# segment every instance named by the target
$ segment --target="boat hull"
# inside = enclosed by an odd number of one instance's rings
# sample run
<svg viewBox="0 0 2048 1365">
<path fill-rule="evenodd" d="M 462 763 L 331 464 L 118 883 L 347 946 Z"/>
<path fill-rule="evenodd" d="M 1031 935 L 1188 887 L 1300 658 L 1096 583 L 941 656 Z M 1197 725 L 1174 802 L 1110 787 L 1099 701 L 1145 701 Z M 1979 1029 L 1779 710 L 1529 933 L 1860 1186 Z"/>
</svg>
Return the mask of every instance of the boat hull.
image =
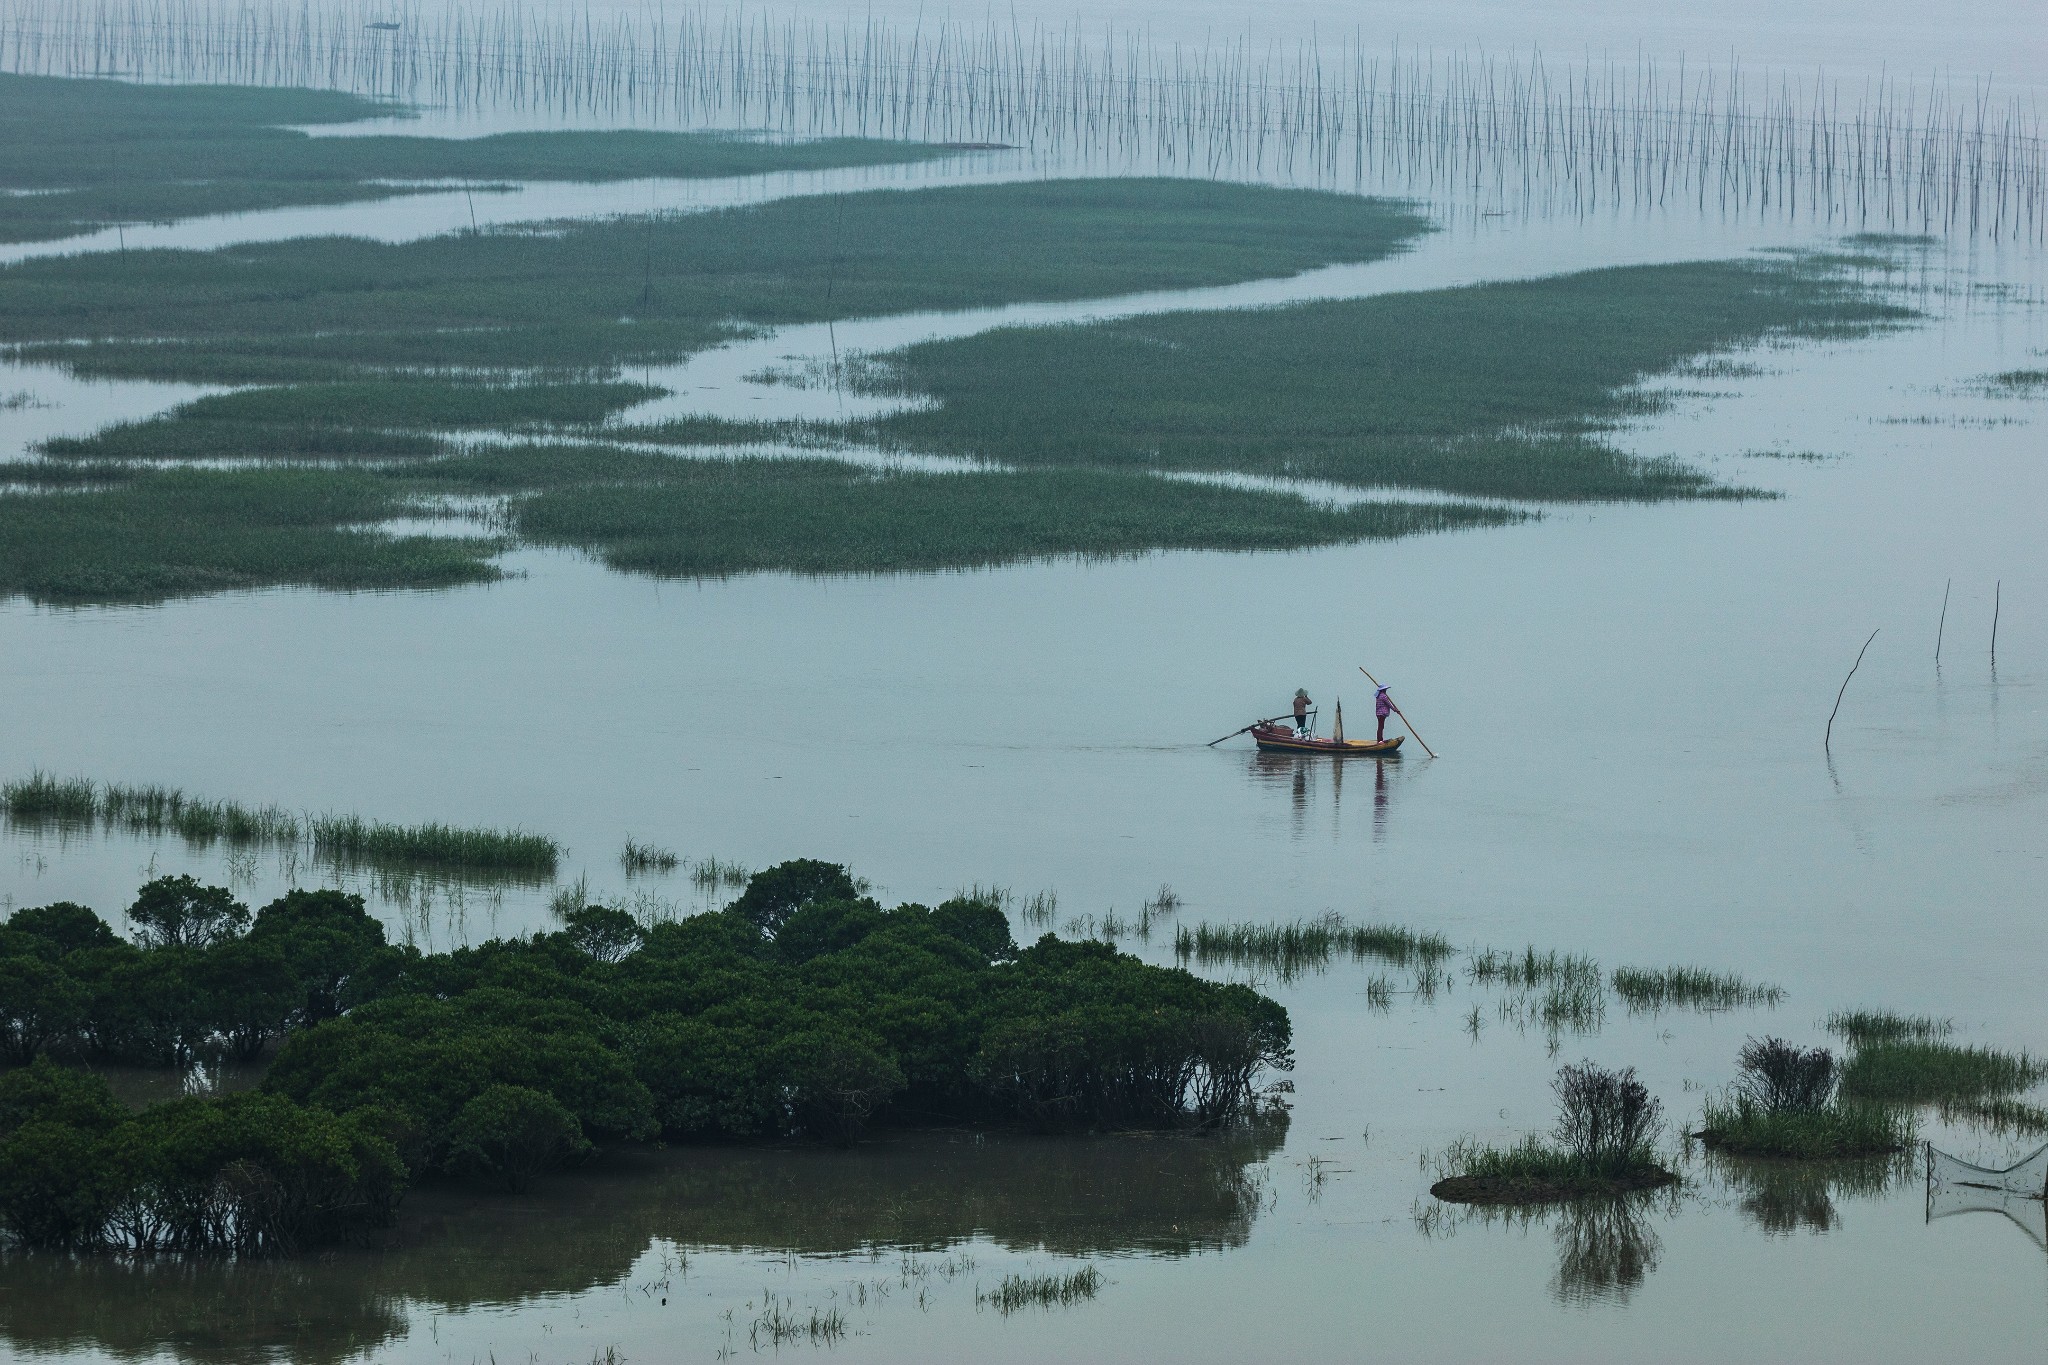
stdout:
<svg viewBox="0 0 2048 1365">
<path fill-rule="evenodd" d="M 1339 740 L 1315 736 L 1298 738 L 1291 727 L 1275 725 L 1255 727 L 1251 732 L 1259 750 L 1265 752 L 1338 756 L 1370 756 L 1387 757 L 1397 753 L 1404 737 L 1397 735 L 1382 741 Z"/>
</svg>

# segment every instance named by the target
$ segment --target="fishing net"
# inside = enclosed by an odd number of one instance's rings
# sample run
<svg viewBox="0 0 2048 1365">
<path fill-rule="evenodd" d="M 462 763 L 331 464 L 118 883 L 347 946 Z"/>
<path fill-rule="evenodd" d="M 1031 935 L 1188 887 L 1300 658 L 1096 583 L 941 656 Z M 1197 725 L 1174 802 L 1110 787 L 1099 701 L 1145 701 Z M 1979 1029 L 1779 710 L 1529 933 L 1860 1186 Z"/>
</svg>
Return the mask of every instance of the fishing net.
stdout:
<svg viewBox="0 0 2048 1365">
<path fill-rule="evenodd" d="M 2048 1145 L 2011 1166 L 2002 1168 L 1980 1166 L 1928 1147 L 1926 1216 L 1929 1222 L 1954 1215 L 1984 1212 L 2002 1214 L 2040 1247 L 2048 1252 L 2048 1204 L 2044 1204 L 2044 1192 L 2048 1192 Z"/>
<path fill-rule="evenodd" d="M 2013 1165 L 2001 1169 L 1979 1166 L 1935 1149 L 1930 1145 L 1928 1149 L 1928 1181 L 1930 1192 L 1968 1191 L 2039 1200 L 2048 1195 L 2048 1144 Z"/>
</svg>

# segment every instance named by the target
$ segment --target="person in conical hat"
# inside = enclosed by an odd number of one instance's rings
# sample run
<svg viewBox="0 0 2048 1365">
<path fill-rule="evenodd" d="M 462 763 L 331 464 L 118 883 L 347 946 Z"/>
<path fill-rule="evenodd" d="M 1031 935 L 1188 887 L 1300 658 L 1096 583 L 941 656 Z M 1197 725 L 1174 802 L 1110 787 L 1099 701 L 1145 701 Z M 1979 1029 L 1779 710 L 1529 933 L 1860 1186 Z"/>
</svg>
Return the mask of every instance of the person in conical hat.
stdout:
<svg viewBox="0 0 2048 1365">
<path fill-rule="evenodd" d="M 1297 688 L 1292 705 L 1296 731 L 1298 735 L 1305 735 L 1307 731 L 1307 713 L 1313 702 L 1304 688 Z"/>
<path fill-rule="evenodd" d="M 1377 741 L 1384 741 L 1387 719 L 1394 709 L 1387 687 L 1379 685 L 1375 700 L 1375 712 L 1377 720 Z"/>
</svg>

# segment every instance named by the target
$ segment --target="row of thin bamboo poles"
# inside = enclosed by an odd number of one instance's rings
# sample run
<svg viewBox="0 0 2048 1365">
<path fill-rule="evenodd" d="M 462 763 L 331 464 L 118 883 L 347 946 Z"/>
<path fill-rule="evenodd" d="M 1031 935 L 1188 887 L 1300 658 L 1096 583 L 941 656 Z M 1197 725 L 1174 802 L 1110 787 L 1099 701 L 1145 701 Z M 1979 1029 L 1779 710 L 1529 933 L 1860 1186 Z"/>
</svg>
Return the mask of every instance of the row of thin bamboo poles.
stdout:
<svg viewBox="0 0 2048 1365">
<path fill-rule="evenodd" d="M 2039 109 L 1986 88 L 1874 79 L 1848 91 L 1837 81 L 1654 62 L 1558 64 L 1530 57 L 1369 50 L 1363 40 L 1256 48 L 1242 41 L 1192 47 L 1127 32 L 1005 24 L 826 22 L 704 9 L 597 12 L 500 4 L 435 6 L 363 0 L 0 0 L 0 71 L 326 87 L 464 109 L 547 109 L 562 115 L 769 129 L 795 135 L 865 135 L 1115 155 L 1225 174 L 1239 168 L 1451 187 L 1504 201 L 1515 196 L 1777 212 L 1856 227 L 2042 237 L 2048 153 Z"/>
</svg>

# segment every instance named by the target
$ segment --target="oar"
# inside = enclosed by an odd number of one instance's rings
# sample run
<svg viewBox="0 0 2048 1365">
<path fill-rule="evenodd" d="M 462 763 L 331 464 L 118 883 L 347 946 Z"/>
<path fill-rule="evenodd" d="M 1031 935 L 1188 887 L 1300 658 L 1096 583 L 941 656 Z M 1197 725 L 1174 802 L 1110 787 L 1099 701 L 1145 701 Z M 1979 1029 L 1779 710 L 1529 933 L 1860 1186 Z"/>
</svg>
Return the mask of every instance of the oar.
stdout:
<svg viewBox="0 0 2048 1365">
<path fill-rule="evenodd" d="M 1212 747 L 1238 735 L 1245 733 L 1261 725 L 1272 724 L 1284 717 L 1274 717 L 1255 722 L 1209 743 L 1206 747 Z"/>
<path fill-rule="evenodd" d="M 1415 737 L 1431 758 L 1439 757 L 1421 738 L 1397 703 L 1393 703 L 1390 695 L 1389 701 L 1395 714 L 1399 716 L 1404 726 Z M 1378 688 L 1377 680 L 1366 670 L 1361 666 L 1360 671 Z"/>
</svg>

